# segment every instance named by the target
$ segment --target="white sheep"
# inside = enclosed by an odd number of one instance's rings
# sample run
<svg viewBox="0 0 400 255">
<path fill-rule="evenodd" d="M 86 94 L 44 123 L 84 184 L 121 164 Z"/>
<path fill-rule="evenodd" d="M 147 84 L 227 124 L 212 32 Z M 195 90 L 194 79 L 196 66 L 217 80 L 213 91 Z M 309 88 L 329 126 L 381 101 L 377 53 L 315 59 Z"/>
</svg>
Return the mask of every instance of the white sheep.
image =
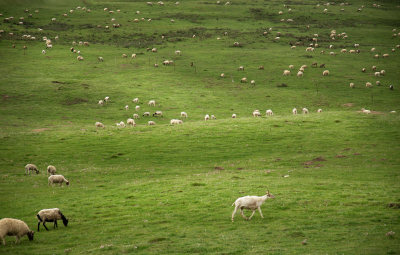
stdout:
<svg viewBox="0 0 400 255">
<path fill-rule="evenodd" d="M 64 181 L 68 187 L 69 184 L 69 181 L 62 175 L 51 175 L 48 179 L 48 185 L 52 185 L 53 187 L 53 184 L 59 183 L 61 187 L 63 184 Z"/>
<path fill-rule="evenodd" d="M 65 227 L 67 227 L 68 223 L 68 219 L 63 215 L 59 208 L 53 208 L 51 209 L 43 209 L 39 211 L 37 215 L 38 221 L 38 233 L 40 230 L 40 223 L 42 223 L 44 228 L 48 231 L 48 229 L 45 224 L 45 222 L 54 222 L 54 228 L 58 227 L 57 220 L 62 220 Z"/>
<path fill-rule="evenodd" d="M 322 109 L 318 109 L 317 112 L 318 113 L 322 113 Z"/>
<path fill-rule="evenodd" d="M 232 114 L 232 118 L 237 118 L 237 115 L 236 114 Z"/>
<path fill-rule="evenodd" d="M 225 78 L 225 74 L 223 73 L 221 73 L 220 76 L 221 78 Z"/>
<path fill-rule="evenodd" d="M 134 53 L 131 55 L 131 58 L 136 58 L 137 55 Z"/>
<path fill-rule="evenodd" d="M 99 100 L 98 103 L 100 105 L 104 105 L 104 101 L 103 100 Z"/>
<path fill-rule="evenodd" d="M 155 117 L 162 117 L 163 115 L 162 111 L 156 111 L 155 114 L 154 112 L 152 116 Z"/>
<path fill-rule="evenodd" d="M 266 116 L 273 116 L 273 111 L 271 109 L 267 109 L 269 110 L 266 110 Z"/>
<path fill-rule="evenodd" d="M 370 82 L 366 82 L 366 86 L 367 88 L 371 88 L 372 87 L 372 83 Z"/>
<path fill-rule="evenodd" d="M 215 119 L 214 120 L 217 118 L 213 115 L 211 115 L 211 119 Z"/>
<path fill-rule="evenodd" d="M 149 106 L 155 106 L 156 104 L 155 100 L 150 100 L 148 103 Z"/>
<path fill-rule="evenodd" d="M 254 86 L 256 84 L 255 81 L 256 80 L 251 80 L 250 84 Z"/>
<path fill-rule="evenodd" d="M 27 164 L 25 167 L 25 172 L 26 174 L 30 174 L 32 172 L 30 171 L 35 171 L 37 175 L 38 173 L 39 175 L 39 171 L 36 165 L 32 164 Z"/>
<path fill-rule="evenodd" d="M 298 71 L 297 76 L 298 77 L 303 77 L 303 72 L 302 71 Z"/>
<path fill-rule="evenodd" d="M 349 87 L 350 85 L 350 88 L 354 88 L 355 86 L 355 84 L 354 83 L 350 83 Z"/>
<path fill-rule="evenodd" d="M 243 83 L 247 83 L 247 78 L 245 77 L 243 77 L 240 82 Z"/>
<path fill-rule="evenodd" d="M 136 126 L 136 124 L 134 120 L 135 119 L 128 118 L 126 123 L 128 124 L 126 125 Z"/>
<path fill-rule="evenodd" d="M 268 190 L 265 196 L 247 196 L 238 198 L 231 206 L 235 205 L 235 208 L 232 214 L 231 220 L 234 221 L 234 217 L 238 209 L 240 209 L 242 217 L 247 220 L 250 220 L 253 216 L 255 212 L 256 208 L 259 211 L 261 218 L 264 218 L 260 207 L 267 199 L 271 199 L 275 198 Z M 248 218 L 244 215 L 243 210 L 244 209 L 252 210 L 252 215 Z"/>
<path fill-rule="evenodd" d="M 144 112 L 142 116 L 148 116 L 146 117 L 150 116 L 150 112 Z"/>
<path fill-rule="evenodd" d="M 286 76 L 290 76 L 291 72 L 288 70 L 284 70 L 283 75 Z"/>
<path fill-rule="evenodd" d="M 133 113 L 133 118 L 135 119 L 139 119 L 139 115 L 135 113 L 134 115 Z"/>
<path fill-rule="evenodd" d="M 127 105 L 123 108 L 125 108 L 125 110 L 129 110 L 129 105 Z"/>
<path fill-rule="evenodd" d="M 182 124 L 183 124 L 183 121 L 178 119 L 171 119 L 170 122 L 171 125 L 179 124 L 177 125 Z"/>
<path fill-rule="evenodd" d="M 104 99 L 105 102 L 107 103 L 109 101 L 110 97 L 108 96 L 107 95 Z"/>
<path fill-rule="evenodd" d="M 257 117 L 261 116 L 261 114 L 259 110 L 254 110 L 252 114 L 254 116 L 252 117 Z"/>
<path fill-rule="evenodd" d="M 188 118 L 188 114 L 185 112 L 181 112 L 180 115 L 182 117 Z"/>
<path fill-rule="evenodd" d="M 135 108 L 136 111 L 139 111 L 140 110 L 140 106 L 138 105 L 136 105 Z"/>
<path fill-rule="evenodd" d="M 210 117 L 207 113 L 204 118 L 205 122 L 206 121 L 210 119 Z"/>
<path fill-rule="evenodd" d="M 124 128 L 125 127 L 125 123 L 122 121 L 118 123 L 116 123 L 117 128 L 118 127 L 120 127 Z"/>
<path fill-rule="evenodd" d="M 175 53 L 177 55 L 181 55 L 181 51 L 180 50 L 176 50 Z"/>
<path fill-rule="evenodd" d="M 103 123 L 99 122 L 97 122 L 96 121 L 95 126 L 99 128 L 104 128 L 105 127 Z"/>
<path fill-rule="evenodd" d="M 381 76 L 384 76 L 386 74 L 385 70 L 381 70 L 380 73 Z"/>
<path fill-rule="evenodd" d="M 308 114 L 309 112 L 307 108 L 303 108 L 302 110 L 303 114 Z"/>
<path fill-rule="evenodd" d="M 289 65 L 289 69 L 293 69 L 294 67 L 294 65 Z"/>
<path fill-rule="evenodd" d="M 56 171 L 56 167 L 52 165 L 49 165 L 47 168 L 47 175 L 55 175 Z"/>
<path fill-rule="evenodd" d="M 148 125 L 154 125 L 157 124 L 153 121 L 148 121 Z"/>
<path fill-rule="evenodd" d="M 238 71 L 244 71 L 244 66 L 239 66 L 238 69 Z"/>
<path fill-rule="evenodd" d="M 328 76 L 329 74 L 329 70 L 324 70 L 322 75 L 324 76 Z"/>
<path fill-rule="evenodd" d="M 9 218 L 4 218 L 0 220 L 0 238 L 2 241 L 3 245 L 6 245 L 5 238 L 6 234 L 8 236 L 15 236 L 16 238 L 16 244 L 20 243 L 20 238 L 26 234 L 31 242 L 33 239 L 34 233 L 28 226 L 25 222 L 17 219 Z"/>
<path fill-rule="evenodd" d="M 139 103 L 139 98 L 135 98 L 131 101 L 134 103 Z"/>
<path fill-rule="evenodd" d="M 369 114 L 372 112 L 369 110 L 365 110 L 367 109 L 363 108 L 360 110 L 364 113 Z"/>
<path fill-rule="evenodd" d="M 382 74 L 380 72 L 376 72 L 375 71 L 374 76 L 378 77 Z"/>
<path fill-rule="evenodd" d="M 99 62 L 104 62 L 104 61 L 103 57 L 99 56 L 98 59 Z"/>
</svg>

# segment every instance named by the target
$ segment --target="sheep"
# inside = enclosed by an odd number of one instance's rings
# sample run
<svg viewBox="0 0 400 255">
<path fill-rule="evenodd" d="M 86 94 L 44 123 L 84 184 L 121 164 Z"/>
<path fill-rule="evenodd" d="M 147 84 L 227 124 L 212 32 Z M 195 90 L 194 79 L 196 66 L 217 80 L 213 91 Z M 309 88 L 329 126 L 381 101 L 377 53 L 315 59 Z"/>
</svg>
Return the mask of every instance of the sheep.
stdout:
<svg viewBox="0 0 400 255">
<path fill-rule="evenodd" d="M 180 115 L 182 117 L 183 117 L 187 118 L 188 116 L 189 115 L 185 112 L 181 112 Z"/>
<path fill-rule="evenodd" d="M 175 55 L 181 55 L 181 51 L 180 50 L 176 50 L 175 53 Z"/>
<path fill-rule="evenodd" d="M 151 115 L 154 117 L 162 117 L 163 115 L 162 111 L 157 111 Z"/>
<path fill-rule="evenodd" d="M 206 121 L 210 119 L 210 117 L 207 113 L 204 118 L 205 122 Z"/>
<path fill-rule="evenodd" d="M 42 54 L 46 54 L 46 51 L 44 50 L 42 50 Z"/>
<path fill-rule="evenodd" d="M 322 113 L 322 109 L 318 109 L 317 112 L 318 113 Z"/>
<path fill-rule="evenodd" d="M 258 67 L 258 70 L 264 70 L 264 65 L 263 67 L 262 65 Z"/>
<path fill-rule="evenodd" d="M 303 72 L 302 71 L 298 71 L 297 76 L 298 77 L 303 77 Z"/>
<path fill-rule="evenodd" d="M 340 53 L 341 52 L 342 53 L 346 53 L 347 51 L 347 49 L 341 49 Z"/>
<path fill-rule="evenodd" d="M 122 54 L 122 58 L 127 58 L 127 54 Z"/>
<path fill-rule="evenodd" d="M 294 65 L 289 65 L 289 69 L 293 69 L 294 67 Z"/>
<path fill-rule="evenodd" d="M 53 208 L 51 209 L 43 209 L 38 212 L 36 216 L 37 216 L 38 220 L 38 233 L 40 230 L 40 223 L 42 223 L 44 228 L 48 231 L 48 229 L 45 224 L 45 222 L 54 222 L 54 230 L 56 227 L 58 228 L 57 220 L 62 220 L 65 227 L 67 227 L 68 223 L 68 219 L 63 215 L 59 208 Z"/>
<path fill-rule="evenodd" d="M 321 68 L 325 68 L 326 65 L 324 63 L 319 66 Z"/>
<path fill-rule="evenodd" d="M 30 174 L 32 172 L 30 171 L 35 171 L 37 175 L 38 173 L 39 175 L 39 171 L 36 165 L 32 164 L 27 164 L 25 167 L 25 172 L 26 174 Z"/>
<path fill-rule="evenodd" d="M 50 175 L 55 175 L 56 171 L 56 167 L 52 165 L 49 165 L 47 168 L 47 174 Z"/>
<path fill-rule="evenodd" d="M 378 77 L 382 74 L 380 72 L 376 72 L 375 71 L 374 76 Z"/>
<path fill-rule="evenodd" d="M 149 106 L 155 106 L 156 104 L 155 100 L 150 100 L 148 103 Z"/>
<path fill-rule="evenodd" d="M 146 117 L 150 116 L 150 112 L 144 112 L 142 116 L 148 116 Z"/>
<path fill-rule="evenodd" d="M 225 74 L 223 73 L 221 73 L 220 76 L 221 78 L 225 78 Z"/>
<path fill-rule="evenodd" d="M 232 114 L 232 118 L 237 118 L 237 115 L 236 114 Z"/>
<path fill-rule="evenodd" d="M 376 85 L 379 86 L 381 85 L 381 82 L 380 81 L 376 81 Z"/>
<path fill-rule="evenodd" d="M 125 108 L 125 110 L 129 110 L 129 105 L 127 105 L 123 108 Z"/>
<path fill-rule="evenodd" d="M 373 66 L 371 67 L 372 71 L 376 71 L 377 67 L 375 66 Z"/>
<path fill-rule="evenodd" d="M 283 75 L 284 76 L 290 76 L 291 72 L 288 70 L 284 70 Z"/>
<path fill-rule="evenodd" d="M 178 119 L 171 119 L 170 122 L 171 125 L 179 124 L 177 125 L 182 124 L 183 124 L 183 121 Z"/>
<path fill-rule="evenodd" d="M 367 88 L 371 88 L 372 86 L 373 85 L 369 82 L 366 82 L 366 86 Z"/>
<path fill-rule="evenodd" d="M 252 114 L 254 116 L 252 117 L 257 117 L 261 116 L 261 114 L 259 110 L 254 110 Z"/>
<path fill-rule="evenodd" d="M 324 70 L 322 75 L 324 76 L 328 76 L 329 74 L 329 70 L 325 70 L 325 72 Z"/>
<path fill-rule="evenodd" d="M 83 61 L 85 59 L 81 56 L 77 56 L 77 60 L 79 61 Z"/>
<path fill-rule="evenodd" d="M 297 109 L 295 108 L 294 107 L 292 111 L 293 115 L 297 115 Z"/>
<path fill-rule="evenodd" d="M 109 101 L 110 97 L 108 96 L 107 95 L 104 99 L 105 102 L 107 103 Z"/>
<path fill-rule="evenodd" d="M 64 181 L 68 187 L 69 183 L 69 181 L 62 175 L 51 175 L 48 179 L 48 185 L 52 185 L 53 187 L 53 184 L 58 183 L 59 183 L 61 187 L 62 186 Z"/>
<path fill-rule="evenodd" d="M 385 58 L 389 57 L 389 54 L 383 54 L 382 57 Z"/>
<path fill-rule="evenodd" d="M 354 88 L 355 86 L 355 84 L 354 83 L 350 83 L 349 87 L 350 85 L 350 88 Z"/>
<path fill-rule="evenodd" d="M 303 114 L 308 114 L 309 112 L 307 108 L 303 108 L 302 110 Z"/>
<path fill-rule="evenodd" d="M 328 53 L 332 56 L 336 56 L 336 54 L 337 53 L 333 52 Z"/>
<path fill-rule="evenodd" d="M 132 58 L 136 58 L 136 54 L 132 54 L 131 57 Z"/>
<path fill-rule="evenodd" d="M 105 127 L 103 123 L 99 122 L 97 122 L 96 121 L 95 126 L 99 128 L 104 128 Z"/>
<path fill-rule="evenodd" d="M 317 62 L 313 62 L 315 63 L 312 63 L 312 67 L 317 68 L 318 65 Z"/>
<path fill-rule="evenodd" d="M 99 56 L 98 59 L 99 62 L 103 62 L 104 61 L 103 57 Z"/>
<path fill-rule="evenodd" d="M 361 111 L 364 113 L 369 114 L 372 112 L 369 110 L 364 109 L 366 108 L 361 108 Z"/>
<path fill-rule="evenodd" d="M 266 110 L 266 116 L 273 116 L 273 111 L 271 109 L 267 109 L 269 110 Z"/>
<path fill-rule="evenodd" d="M 128 118 L 126 123 L 128 124 L 126 125 L 136 126 L 136 124 L 134 120 L 130 118 Z"/>
<path fill-rule="evenodd" d="M 133 113 L 133 118 L 135 119 L 139 119 L 139 115 L 135 113 L 134 115 Z"/>
<path fill-rule="evenodd" d="M 380 73 L 381 76 L 384 76 L 386 72 L 384 71 L 386 70 L 381 70 Z"/>
<path fill-rule="evenodd" d="M 239 66 L 238 69 L 238 71 L 244 71 L 244 66 Z"/>
<path fill-rule="evenodd" d="M 262 196 L 247 196 L 238 198 L 231 206 L 235 205 L 235 208 L 232 214 L 231 220 L 234 221 L 234 217 L 238 209 L 240 208 L 242 217 L 247 220 L 250 220 L 253 216 L 257 208 L 259 212 L 262 219 L 263 218 L 264 218 L 260 207 L 267 199 L 271 199 L 276 198 L 268 191 L 267 190 L 266 195 Z M 248 218 L 244 215 L 243 210 L 244 209 L 252 210 L 252 215 Z"/>
<path fill-rule="evenodd" d="M 136 105 L 135 108 L 136 111 L 139 111 L 140 110 L 140 106 L 138 105 Z"/>
<path fill-rule="evenodd" d="M 153 121 L 148 121 L 148 125 L 154 125 L 157 124 Z"/>
<path fill-rule="evenodd" d="M 124 128 L 125 127 L 125 123 L 122 121 L 118 123 L 116 123 L 117 128 L 118 127 L 120 127 Z"/>
<path fill-rule="evenodd" d="M 139 103 L 139 98 L 135 98 L 131 101 L 134 103 Z"/>
<path fill-rule="evenodd" d="M 25 235 L 27 235 L 29 240 L 32 241 L 33 239 L 34 233 L 28 226 L 25 222 L 17 219 L 9 218 L 4 218 L 0 220 L 0 238 L 2 241 L 3 245 L 6 245 L 5 238 L 6 235 L 11 236 L 15 236 L 16 238 L 16 244 L 20 243 L 20 238 Z"/>
<path fill-rule="evenodd" d="M 362 70 L 362 72 L 366 72 L 366 68 L 362 68 L 361 72 Z"/>
<path fill-rule="evenodd" d="M 213 115 L 211 115 L 211 119 L 215 119 L 217 118 Z"/>
<path fill-rule="evenodd" d="M 153 48 L 150 50 L 154 53 L 158 52 L 157 51 L 157 48 Z"/>
<path fill-rule="evenodd" d="M 247 83 L 247 78 L 245 77 L 243 77 L 240 82 L 243 83 Z"/>
<path fill-rule="evenodd" d="M 251 80 L 250 84 L 254 86 L 256 84 L 255 81 L 256 80 Z"/>
</svg>

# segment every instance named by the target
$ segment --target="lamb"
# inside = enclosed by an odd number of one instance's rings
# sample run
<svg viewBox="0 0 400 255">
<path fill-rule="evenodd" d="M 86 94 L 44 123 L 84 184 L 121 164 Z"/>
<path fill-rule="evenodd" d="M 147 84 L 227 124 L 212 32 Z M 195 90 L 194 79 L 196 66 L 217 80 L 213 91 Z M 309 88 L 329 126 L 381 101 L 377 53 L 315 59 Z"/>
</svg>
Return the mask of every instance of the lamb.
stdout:
<svg viewBox="0 0 400 255">
<path fill-rule="evenodd" d="M 204 118 L 205 122 L 206 121 L 210 119 L 210 117 L 207 113 Z"/>
<path fill-rule="evenodd" d="M 135 98 L 131 101 L 134 103 L 139 103 L 139 98 Z"/>
<path fill-rule="evenodd" d="M 247 220 L 250 220 L 253 216 L 257 208 L 259 212 L 261 217 L 264 218 L 260 207 L 267 199 L 275 198 L 268 190 L 266 194 L 266 195 L 259 197 L 261 196 L 247 196 L 238 198 L 231 206 L 235 205 L 235 208 L 232 214 L 231 220 L 234 221 L 234 217 L 238 209 L 240 208 L 242 217 Z M 244 209 L 252 210 L 252 215 L 248 218 L 244 215 L 243 210 Z"/>
<path fill-rule="evenodd" d="M 3 245 L 6 245 L 5 238 L 6 235 L 11 236 L 15 236 L 16 238 L 16 244 L 20 243 L 20 238 L 25 235 L 27 235 L 30 241 L 32 241 L 34 236 L 34 231 L 31 230 L 25 222 L 17 219 L 9 218 L 4 218 L 0 220 L 0 238 L 2 241 Z"/>
<path fill-rule="evenodd" d="M 236 118 L 238 116 L 236 114 L 232 114 L 232 118 Z"/>
<path fill-rule="evenodd" d="M 40 210 L 36 216 L 37 216 L 38 220 L 38 233 L 40 230 L 40 223 L 42 223 L 44 228 L 48 231 L 48 229 L 45 224 L 45 222 L 54 222 L 54 228 L 58 227 L 57 220 L 62 220 L 65 227 L 67 227 L 68 223 L 68 219 L 63 215 L 59 208 L 54 208 L 50 209 L 44 209 Z"/>
<path fill-rule="evenodd" d="M 30 171 L 35 171 L 37 175 L 38 173 L 39 175 L 39 171 L 36 165 L 32 164 L 27 164 L 25 167 L 25 172 L 26 174 L 30 174 L 32 172 Z"/>
<path fill-rule="evenodd" d="M 51 175 L 48 179 L 48 185 L 52 185 L 53 187 L 53 184 L 59 183 L 61 187 L 63 184 L 64 181 L 68 187 L 69 184 L 69 181 L 62 175 Z"/>
<path fill-rule="evenodd" d="M 294 107 L 292 111 L 293 115 L 297 115 L 297 109 L 295 108 Z"/>
<path fill-rule="evenodd" d="M 127 121 L 127 125 L 136 126 L 136 124 L 134 120 L 135 119 L 128 118 Z"/>
<path fill-rule="evenodd" d="M 252 114 L 254 116 L 252 117 L 257 117 L 261 116 L 261 114 L 259 110 L 254 110 Z"/>
<path fill-rule="evenodd" d="M 266 115 L 269 116 L 273 116 L 273 113 L 271 109 L 267 109 L 269 110 L 266 110 Z"/>
<path fill-rule="evenodd" d="M 155 117 L 162 117 L 163 115 L 162 111 L 156 111 L 155 114 L 154 112 L 152 116 Z"/>
<path fill-rule="evenodd" d="M 155 106 L 156 104 L 155 100 L 150 100 L 148 103 L 149 106 Z"/>
<path fill-rule="evenodd" d="M 52 165 L 49 165 L 47 168 L 47 174 L 50 175 L 55 175 L 56 171 L 56 167 Z"/>
<path fill-rule="evenodd" d="M 286 76 L 290 76 L 291 72 L 288 70 L 284 70 L 283 75 Z"/>
<path fill-rule="evenodd" d="M 99 128 L 104 128 L 105 127 L 103 123 L 99 122 L 97 122 L 96 121 L 95 126 Z"/>
<path fill-rule="evenodd" d="M 157 124 L 153 121 L 148 121 L 148 125 L 154 125 Z"/>
<path fill-rule="evenodd" d="M 178 124 L 183 124 L 183 121 L 178 119 L 171 119 L 170 124 L 172 125 L 177 124 L 180 125 Z"/>
<path fill-rule="evenodd" d="M 134 115 L 133 113 L 133 118 L 135 119 L 139 119 L 139 115 L 135 113 Z"/>
<path fill-rule="evenodd" d="M 183 117 L 187 118 L 188 116 L 186 112 L 182 112 L 180 113 L 181 117 Z"/>
<path fill-rule="evenodd" d="M 303 114 L 308 114 L 309 112 L 307 108 L 303 108 L 302 110 Z"/>
<path fill-rule="evenodd" d="M 324 70 L 323 72 L 323 76 L 328 76 L 329 74 L 329 70 Z"/>
</svg>

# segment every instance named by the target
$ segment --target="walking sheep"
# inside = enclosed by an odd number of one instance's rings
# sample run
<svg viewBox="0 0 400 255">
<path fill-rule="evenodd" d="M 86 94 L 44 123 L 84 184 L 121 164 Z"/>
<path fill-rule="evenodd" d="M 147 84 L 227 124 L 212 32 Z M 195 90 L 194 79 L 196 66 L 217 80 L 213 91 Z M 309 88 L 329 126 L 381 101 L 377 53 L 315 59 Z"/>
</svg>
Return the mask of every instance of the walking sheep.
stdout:
<svg viewBox="0 0 400 255">
<path fill-rule="evenodd" d="M 38 173 L 39 175 L 39 171 L 36 165 L 32 164 L 28 164 L 25 166 L 25 170 L 26 174 L 30 174 L 32 172 L 30 171 L 35 171 L 37 175 Z"/>
<path fill-rule="evenodd" d="M 0 238 L 2 241 L 3 245 L 6 245 L 5 241 L 5 237 L 6 235 L 11 236 L 15 236 L 16 238 L 16 244 L 18 244 L 22 236 L 27 235 L 30 241 L 32 241 L 34 236 L 34 231 L 30 230 L 27 224 L 23 221 L 17 219 L 9 218 L 4 218 L 0 220 Z"/>
<path fill-rule="evenodd" d="M 62 220 L 65 227 L 67 227 L 68 223 L 68 219 L 62 214 L 59 208 L 54 208 L 50 209 L 44 209 L 38 212 L 37 216 L 38 220 L 38 232 L 40 231 L 39 226 L 40 228 L 40 223 L 42 223 L 45 229 L 48 231 L 48 229 L 45 224 L 45 222 L 54 222 L 54 230 L 56 227 L 58 228 L 57 220 Z"/>
<path fill-rule="evenodd" d="M 259 211 L 261 218 L 264 218 L 260 207 L 266 200 L 271 198 L 275 198 L 268 190 L 267 193 L 263 196 L 247 196 L 238 198 L 231 206 L 235 205 L 235 208 L 232 214 L 232 222 L 234 221 L 234 217 L 238 209 L 240 208 L 241 214 L 244 219 L 249 220 L 253 217 L 254 214 L 256 209 Z M 252 210 L 252 215 L 248 218 L 244 215 L 243 210 L 244 209 Z"/>
<path fill-rule="evenodd" d="M 53 187 L 53 184 L 58 183 L 59 183 L 61 187 L 64 181 L 68 187 L 69 184 L 69 181 L 62 175 L 51 175 L 48 179 L 48 185 L 52 185 Z"/>
</svg>

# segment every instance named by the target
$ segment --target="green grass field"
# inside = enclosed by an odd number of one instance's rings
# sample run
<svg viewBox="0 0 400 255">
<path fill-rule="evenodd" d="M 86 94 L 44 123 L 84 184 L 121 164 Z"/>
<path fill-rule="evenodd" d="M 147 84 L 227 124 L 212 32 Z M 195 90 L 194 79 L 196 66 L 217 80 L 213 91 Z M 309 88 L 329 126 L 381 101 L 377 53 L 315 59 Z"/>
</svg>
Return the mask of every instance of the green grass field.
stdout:
<svg viewBox="0 0 400 255">
<path fill-rule="evenodd" d="M 164 1 L 164 5 L 147 5 L 145 1 L 57 0 L 2 0 L 0 4 L 0 96 L 0 216 L 24 220 L 36 234 L 31 243 L 25 235 L 17 245 L 14 237 L 6 237 L 6 246 L 0 246 L 0 254 L 334 254 L 400 254 L 400 89 L 399 85 L 400 55 L 400 36 L 392 36 L 400 32 L 400 3 L 396 1 L 350 1 L 344 6 L 339 0 L 328 6 L 322 1 L 261 1 L 232 0 L 230 5 L 213 1 Z M 249 195 L 263 196 L 268 189 L 275 197 L 262 206 L 264 219 L 257 213 L 249 222 L 237 215 L 231 223 L 232 204 L 238 197 Z M 56 230 L 48 223 L 49 231 L 37 231 L 37 213 L 40 209 L 58 207 L 70 221 L 67 228 L 60 221 Z M 70 182 L 70 186 L 48 187 L 46 172 L 47 165 L 54 165 Z M 136 127 L 118 128 L 115 123 L 131 118 L 133 113 L 163 111 L 164 117 L 139 117 Z M 29 163 L 37 164 L 41 173 L 27 176 L 23 167 Z M 169 120 L 179 117 L 183 110 L 189 115 L 182 125 L 172 126 Z M 319 48 L 312 52 L 305 52 L 317 33 Z M 359 43 L 360 54 L 340 53 L 341 49 L 354 50 L 354 43 Z M 307 65 L 302 78 L 295 77 L 300 65 Z M 44 35 L 52 40 L 53 49 L 45 49 Z M 71 46 L 80 51 L 85 60 L 77 61 L 77 54 L 70 51 Z M 295 65 L 290 77 L 281 75 L 289 65 Z M 375 78 L 372 65 L 387 73 Z M 330 36 L 332 30 L 347 34 L 348 38 Z M 136 112 L 132 98 L 140 98 L 140 111 Z M 111 100 L 103 106 L 96 104 L 107 95 Z M 72 45 L 73 41 L 88 41 L 90 46 Z M 215 115 L 217 120 L 204 121 L 205 114 Z M 252 112 L 258 108 L 263 116 L 254 119 Z M 104 123 L 105 129 L 95 128 L 96 120 Z M 173 60 L 175 65 L 163 66 L 163 60 Z M 150 99 L 156 100 L 156 108 L 146 105 Z M 273 109 L 274 116 L 265 117 L 266 109 Z M 301 114 L 302 107 L 308 107 L 310 114 Z M 370 109 L 372 114 L 361 113 L 361 108 Z M 23 35 L 35 36 L 36 40 L 24 39 Z M 330 70 L 330 76 L 321 76 L 324 70 Z M 147 126 L 149 120 L 156 121 L 156 126 Z M 314 62 L 326 68 L 310 67 Z M 373 88 L 366 88 L 365 82 L 372 82 Z M 294 107 L 299 111 L 299 115 L 291 115 Z M 249 83 L 239 83 L 246 76 Z M 18 24 L 20 17 L 24 17 L 23 25 Z M 395 236 L 386 236 L 389 231 L 395 232 Z M 157 48 L 157 54 L 147 49 Z M 4 18 L 15 17 L 7 23 Z M 289 48 L 298 41 L 296 49 Z M 280 40 L 274 40 L 280 31 Z M 236 70 L 244 65 L 245 71 Z"/>
</svg>

